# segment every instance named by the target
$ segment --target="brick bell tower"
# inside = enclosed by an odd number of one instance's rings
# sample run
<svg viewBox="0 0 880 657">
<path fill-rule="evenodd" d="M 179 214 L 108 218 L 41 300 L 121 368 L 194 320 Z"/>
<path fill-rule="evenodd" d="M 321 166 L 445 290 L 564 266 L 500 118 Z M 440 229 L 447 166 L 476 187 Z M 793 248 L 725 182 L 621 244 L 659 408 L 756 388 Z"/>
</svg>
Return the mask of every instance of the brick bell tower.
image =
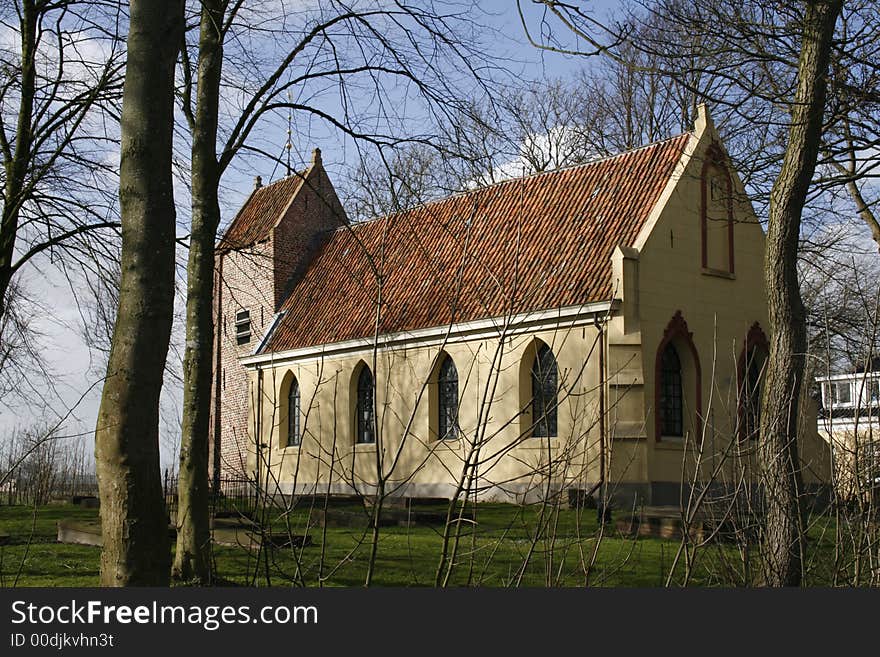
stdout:
<svg viewBox="0 0 880 657">
<path fill-rule="evenodd" d="M 345 212 L 323 167 L 320 150 L 315 148 L 310 167 L 264 186 L 260 177 L 256 177 L 254 189 L 227 229 L 216 247 L 214 294 L 215 322 L 210 451 L 209 466 L 212 479 L 216 482 L 220 477 L 248 477 L 248 452 L 253 450 L 254 428 L 249 426 L 249 409 L 252 403 L 247 371 L 240 363 L 241 358 L 258 353 L 278 316 L 278 311 L 289 292 L 333 231 L 347 223 Z"/>
</svg>

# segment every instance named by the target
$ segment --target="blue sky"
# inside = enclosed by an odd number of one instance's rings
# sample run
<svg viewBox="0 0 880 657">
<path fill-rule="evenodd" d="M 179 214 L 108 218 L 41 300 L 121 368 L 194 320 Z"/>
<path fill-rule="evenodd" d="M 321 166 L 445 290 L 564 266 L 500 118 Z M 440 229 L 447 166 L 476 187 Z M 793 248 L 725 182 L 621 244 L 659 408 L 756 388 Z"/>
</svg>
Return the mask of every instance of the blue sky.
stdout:
<svg viewBox="0 0 880 657">
<path fill-rule="evenodd" d="M 474 22 L 487 28 L 480 37 L 485 39 L 486 51 L 498 66 L 507 70 L 496 78 L 505 78 L 509 84 L 516 84 L 516 80 L 537 80 L 547 78 L 563 78 L 591 65 L 591 59 L 536 49 L 529 44 L 525 36 L 515 0 L 492 0 L 472 5 L 469 15 Z M 322 149 L 324 163 L 330 174 L 339 177 L 345 168 L 356 165 L 359 155 L 353 147 L 350 139 L 344 139 L 338 130 L 302 115 L 293 115 L 291 166 L 296 169 L 307 165 L 316 146 Z M 264 184 L 285 176 L 285 169 L 268 160 L 257 161 L 240 158 L 226 173 L 222 182 L 222 195 L 224 224 L 230 221 L 253 187 L 254 176 L 261 175 Z M 268 152 L 282 154 L 285 142 L 287 114 L 280 112 L 263 123 L 255 138 Z M 526 0 L 522 4 L 525 17 L 536 37 L 539 33 L 543 9 Z M 588 3 L 597 17 L 619 8 L 622 3 L 606 0 Z M 319 99 L 320 106 L 339 112 L 339 104 L 334 104 L 332 95 Z M 416 113 L 409 116 L 412 132 L 419 132 L 419 115 Z"/>
<path fill-rule="evenodd" d="M 16 428 L 28 428 L 41 418 L 51 421 L 77 405 L 64 427 L 66 434 L 80 434 L 90 443 L 100 400 L 100 360 L 96 361 L 83 342 L 80 331 L 80 312 L 63 277 L 51 267 L 29 269 L 23 273 L 28 290 L 44 304 L 44 313 L 36 320 L 44 335 L 44 357 L 56 375 L 55 380 L 61 400 L 48 406 L 37 400 L 15 408 L 0 410 L 0 436 Z M 514 0 L 493 0 L 471 9 L 474 21 L 491 29 L 486 32 L 486 49 L 496 63 L 521 79 L 540 79 L 546 77 L 565 77 L 585 65 L 584 59 L 540 51 L 527 44 Z M 292 165 L 301 166 L 308 161 L 315 146 L 322 148 L 324 162 L 332 176 L 341 174 L 345 167 L 356 165 L 357 153 L 331 130 L 310 126 L 294 126 Z M 254 168 L 249 162 L 232 166 L 222 181 L 222 213 L 224 226 L 232 218 L 252 188 L 254 175 L 261 175 L 266 183 L 285 174 L 268 161 L 256 162 Z M 162 431 L 163 435 L 163 465 L 168 466 L 175 460 L 174 445 L 178 433 L 176 425 L 179 408 L 179 388 L 173 381 L 169 381 L 164 392 Z M 277 125 L 265 125 L 256 137 L 281 151 L 286 140 L 284 130 Z M 537 27 L 541 13 L 527 0 L 523 5 L 529 23 Z M 180 186 L 177 195 L 180 216 L 185 218 L 188 201 L 185 188 Z M 619 4 L 603 0 L 592 5 L 595 12 L 603 12 Z M 182 344 L 182 326 L 178 322 L 174 339 L 178 347 Z M 170 356 L 174 368 L 176 355 L 173 350 Z M 182 234 L 187 232 L 185 223 L 179 227 Z M 90 392 L 80 401 L 80 397 L 91 388 Z"/>
</svg>

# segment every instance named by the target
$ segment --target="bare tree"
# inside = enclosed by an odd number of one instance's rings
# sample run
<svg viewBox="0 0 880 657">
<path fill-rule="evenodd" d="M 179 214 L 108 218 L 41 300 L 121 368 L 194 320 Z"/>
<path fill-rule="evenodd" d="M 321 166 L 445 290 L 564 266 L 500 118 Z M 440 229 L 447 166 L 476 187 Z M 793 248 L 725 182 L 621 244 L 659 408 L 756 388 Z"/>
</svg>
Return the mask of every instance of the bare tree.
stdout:
<svg viewBox="0 0 880 657">
<path fill-rule="evenodd" d="M 35 324 L 34 318 L 43 308 L 37 301 L 23 291 L 17 281 L 12 281 L 6 292 L 7 301 L 6 310 L 0 318 L 0 402 L 7 408 L 13 408 L 24 399 L 38 398 L 46 401 L 53 389 L 53 378 L 44 354 L 44 334 Z"/>
<path fill-rule="evenodd" d="M 807 350 L 806 319 L 798 282 L 797 259 L 801 218 L 819 153 L 827 89 L 826 80 L 835 26 L 843 4 L 838 0 L 806 4 L 796 90 L 792 103 L 788 142 L 782 167 L 771 192 L 765 264 L 771 335 L 765 387 L 761 409 L 761 451 L 766 508 L 763 544 L 767 584 L 773 586 L 795 586 L 801 584 L 803 530 L 800 505 L 801 485 L 797 437 L 800 399 Z"/>
<path fill-rule="evenodd" d="M 720 103 L 731 104 L 741 99 L 743 94 L 784 101 L 786 144 L 769 194 L 766 278 L 772 336 L 761 415 L 761 437 L 766 509 L 764 544 L 767 585 L 797 585 L 801 580 L 803 526 L 800 511 L 800 470 L 797 448 L 797 421 L 807 342 L 804 313 L 797 274 L 797 258 L 802 214 L 808 198 L 824 133 L 829 67 L 834 46 L 835 28 L 843 7 L 842 1 L 782 3 L 769 23 L 763 11 L 717 0 L 685 6 L 675 2 L 663 2 L 647 7 L 650 14 L 663 16 L 668 26 L 679 27 L 689 26 L 694 38 L 685 41 L 682 49 L 666 38 L 670 33 L 661 26 L 658 38 L 629 43 L 644 51 L 703 55 L 682 70 L 651 69 L 688 83 L 688 74 L 710 70 L 728 83 L 710 93 L 696 85 L 691 88 Z M 633 27 L 601 23 L 575 4 L 541 0 L 544 10 L 568 31 L 589 44 L 592 50 L 580 54 L 606 54 L 621 60 L 616 47 L 628 38 Z M 785 85 L 783 94 L 776 84 L 762 91 L 759 81 L 778 75 Z M 531 39 L 540 47 L 559 49 L 552 41 Z M 778 53 L 788 53 L 798 61 L 792 69 Z M 733 63 L 746 68 L 735 76 L 726 72 Z"/>
<path fill-rule="evenodd" d="M 183 32 L 183 12 L 180 0 L 159 3 L 134 0 L 130 5 L 127 69 L 123 96 L 120 189 L 123 240 L 119 302 L 96 432 L 95 453 L 100 494 L 103 542 L 101 584 L 112 586 L 167 584 L 169 574 L 169 544 L 159 471 L 158 422 L 159 399 L 172 322 L 174 283 L 175 219 L 171 171 L 175 62 Z"/>
<path fill-rule="evenodd" d="M 266 10 L 244 2 L 211 1 L 201 3 L 196 75 L 192 71 L 187 47 L 183 50 L 183 111 L 192 133 L 192 217 L 187 286 L 187 336 L 184 360 L 184 391 L 177 548 L 174 577 L 206 583 L 210 581 L 207 457 L 214 327 L 213 322 L 214 247 L 220 216 L 218 189 L 221 178 L 241 150 L 259 150 L 251 138 L 254 129 L 281 111 L 318 120 L 356 144 L 363 142 L 381 149 L 411 142 L 431 144 L 430 132 L 400 138 L 396 130 L 402 118 L 387 104 L 398 82 L 414 86 L 429 116 L 450 117 L 459 104 L 453 73 L 444 70 L 439 62 L 452 62 L 480 84 L 484 75 L 477 70 L 478 52 L 458 31 L 459 15 L 442 13 L 430 3 L 388 6 L 375 2 L 332 2 L 296 17 L 280 15 L 279 24 L 301 19 L 302 25 L 296 30 L 274 30 L 257 20 Z M 380 127 L 373 130 L 363 128 L 365 118 L 349 106 L 351 96 L 364 93 L 362 85 L 380 101 L 374 115 Z M 252 51 L 236 45 L 244 39 L 272 39 L 277 60 L 258 61 Z M 244 86 L 245 94 L 240 106 L 229 117 L 222 96 L 224 85 Z M 321 87 L 329 80 L 339 85 L 340 111 L 325 110 L 319 101 L 328 93 Z M 289 133 L 284 164 L 290 172 L 291 138 Z M 217 153 L 221 111 L 228 122 L 220 133 L 222 144 Z M 280 161 L 285 153 L 271 155 Z"/>
<path fill-rule="evenodd" d="M 41 255 L 51 255 L 62 248 L 72 266 L 75 261 L 92 262 L 97 254 L 112 252 L 114 244 L 106 235 L 119 225 L 111 192 L 116 173 L 108 155 L 115 144 L 113 125 L 121 90 L 122 50 L 117 28 L 123 17 L 118 3 L 72 0 L 17 0 L 0 10 L 0 24 L 20 41 L 20 53 L 0 47 L 0 68 L 4 73 L 0 91 L 0 151 L 4 165 L 0 175 L 3 205 L 0 226 L 0 314 L 5 313 L 8 287 L 21 268 Z"/>
<path fill-rule="evenodd" d="M 210 583 L 210 550 L 211 542 L 208 513 L 208 444 L 213 341 L 214 244 L 220 216 L 217 188 L 223 167 L 217 160 L 216 149 L 224 36 L 229 24 L 226 15 L 228 2 L 211 0 L 201 3 L 201 13 L 195 111 L 187 104 L 185 110 L 193 133 L 192 154 L 192 224 L 187 272 L 187 298 L 186 347 L 184 355 L 184 398 L 180 455 L 177 521 L 178 529 L 173 575 L 178 579 Z M 234 6 L 229 21 L 235 16 L 239 3 Z M 185 72 L 189 74 L 189 63 L 184 60 Z M 191 94 L 192 88 L 187 86 L 186 93 Z"/>
</svg>

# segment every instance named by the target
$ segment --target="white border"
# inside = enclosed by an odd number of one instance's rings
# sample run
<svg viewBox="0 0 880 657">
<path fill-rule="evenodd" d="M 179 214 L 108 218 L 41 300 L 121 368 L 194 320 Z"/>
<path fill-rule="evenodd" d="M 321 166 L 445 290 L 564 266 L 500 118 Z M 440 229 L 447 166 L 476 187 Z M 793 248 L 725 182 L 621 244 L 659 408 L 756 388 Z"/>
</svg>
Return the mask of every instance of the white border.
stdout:
<svg viewBox="0 0 880 657">
<path fill-rule="evenodd" d="M 590 324 L 598 314 L 616 311 L 621 305 L 619 298 L 609 301 L 604 301 L 519 314 L 508 317 L 495 317 L 450 325 L 386 334 L 378 336 L 378 345 L 380 349 L 418 344 L 423 346 L 432 344 L 453 343 L 475 340 L 497 338 L 506 325 L 505 337 L 513 336 L 542 329 L 558 329 L 561 321 L 568 328 Z M 300 359 L 335 355 L 372 349 L 374 342 L 373 336 L 339 342 L 242 357 L 239 361 L 244 366 L 252 369 L 267 365 L 272 366 Z"/>
</svg>

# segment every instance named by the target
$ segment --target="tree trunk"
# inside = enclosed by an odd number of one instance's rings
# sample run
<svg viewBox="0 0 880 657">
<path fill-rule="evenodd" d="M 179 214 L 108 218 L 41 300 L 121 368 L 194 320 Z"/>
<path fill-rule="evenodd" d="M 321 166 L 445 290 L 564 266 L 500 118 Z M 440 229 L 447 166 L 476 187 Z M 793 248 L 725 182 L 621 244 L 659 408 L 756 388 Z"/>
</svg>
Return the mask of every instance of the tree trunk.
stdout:
<svg viewBox="0 0 880 657">
<path fill-rule="evenodd" d="M 196 107 L 193 129 L 192 164 L 192 221 L 188 269 L 186 339 L 184 359 L 184 395 L 178 496 L 177 544 L 173 573 L 175 579 L 202 585 L 211 584 L 211 540 L 209 522 L 208 474 L 209 421 L 211 404 L 211 380 L 213 367 L 213 293 L 215 260 L 214 256 L 215 238 L 220 219 L 218 198 L 219 170 L 216 154 L 220 80 L 223 52 L 220 30 L 224 16 L 223 2 L 217 0 L 203 0 L 200 31 Z"/>
<path fill-rule="evenodd" d="M 842 0 L 820 0 L 806 3 L 796 88 L 784 161 L 771 193 L 765 263 L 765 276 L 768 298 L 770 328 L 772 333 L 762 406 L 760 447 L 766 514 L 762 546 L 766 585 L 772 586 L 799 586 L 802 576 L 802 528 L 800 508 L 801 478 L 797 444 L 798 412 L 807 349 L 805 313 L 800 294 L 797 270 L 797 257 L 801 218 L 819 151 L 827 86 L 826 77 L 834 28 L 841 9 Z"/>
<path fill-rule="evenodd" d="M 183 30 L 182 0 L 131 0 L 121 127 L 120 200 L 122 227 L 121 277 L 118 309 L 96 431 L 96 466 L 101 502 L 102 536 L 101 584 L 106 586 L 167 585 L 169 580 L 170 552 L 167 515 L 164 508 L 160 476 L 158 434 L 159 400 L 172 323 L 174 293 L 175 215 L 171 170 L 175 62 Z"/>
<path fill-rule="evenodd" d="M 2 214 L 0 221 L 0 318 L 5 311 L 6 294 L 10 285 L 13 272 L 14 250 L 18 227 L 20 208 L 32 143 L 32 119 L 36 79 L 35 55 L 36 51 L 36 37 L 39 14 L 34 0 L 23 0 L 20 13 L 21 36 L 21 87 L 14 148 L 9 159 L 4 158 L 6 181 Z"/>
</svg>

